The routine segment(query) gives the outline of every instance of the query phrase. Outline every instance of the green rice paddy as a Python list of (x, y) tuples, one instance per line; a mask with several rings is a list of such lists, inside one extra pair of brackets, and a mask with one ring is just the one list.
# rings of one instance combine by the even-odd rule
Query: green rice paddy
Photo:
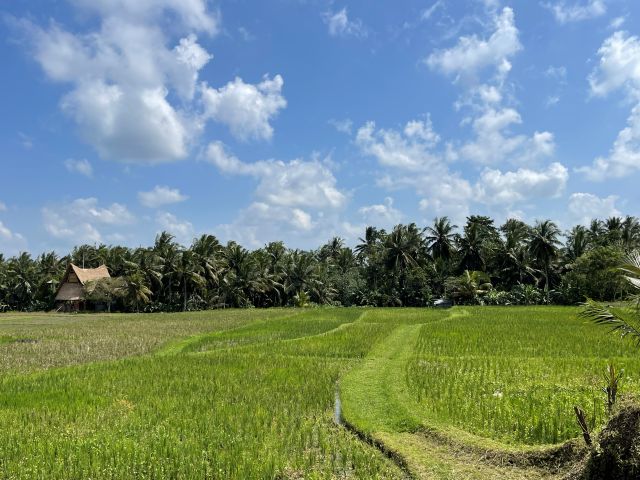
[[(503, 452), (540, 451), (580, 435), (571, 410), (576, 403), (582, 405), (595, 429), (605, 422), (602, 372), (609, 361), (626, 370), (622, 394), (637, 392), (640, 366), (635, 346), (577, 318), (575, 309), (554, 307), (468, 307), (448, 310), (414, 309), (312, 309), (234, 310), (178, 314), (92, 315), (0, 314), (0, 478), (5, 479), (154, 479), (417, 478), (549, 478), (544, 470), (505, 470), (480, 459), (460, 460), (478, 447)], [(333, 416), (336, 388), (340, 393), (346, 425), (335, 424)], [(384, 455), (373, 443), (384, 444), (395, 460)], [(446, 445), (457, 445), (465, 454), (456, 454)]]

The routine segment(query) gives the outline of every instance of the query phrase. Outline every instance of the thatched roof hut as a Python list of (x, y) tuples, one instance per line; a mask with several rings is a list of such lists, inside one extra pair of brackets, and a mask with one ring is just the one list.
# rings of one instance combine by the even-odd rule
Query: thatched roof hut
[(102, 265), (96, 268), (90, 269), (80, 268), (73, 264), (69, 264), (55, 297), (56, 302), (79, 302), (84, 300), (83, 291), (83, 286), (88, 282), (104, 278), (111, 278), (106, 266)]

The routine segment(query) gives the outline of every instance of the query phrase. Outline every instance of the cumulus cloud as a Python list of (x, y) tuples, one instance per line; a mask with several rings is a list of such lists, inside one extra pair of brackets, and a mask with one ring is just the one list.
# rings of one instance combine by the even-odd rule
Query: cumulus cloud
[(601, 156), (596, 158), (590, 166), (577, 167), (577, 171), (585, 174), (587, 178), (593, 181), (601, 181), (607, 178), (620, 178), (640, 170), (640, 103), (633, 108), (627, 122), (627, 126), (619, 132), (610, 151), (608, 156)]
[(257, 182), (252, 201), (237, 217), (232, 223), (218, 226), (219, 234), (224, 237), (238, 240), (252, 247), (258, 246), (268, 241), (288, 238), (293, 244), (311, 246), (320, 238), (342, 234), (340, 214), (344, 208), (348, 199), (347, 194), (338, 188), (337, 181), (328, 163), (317, 159), (284, 161), (278, 160), (263, 160), (251, 163), (242, 161), (227, 151), (222, 142), (213, 142), (207, 148), (204, 158), (217, 167), (220, 172), (227, 175), (240, 175), (253, 177)]
[(388, 228), (393, 226), (401, 222), (403, 217), (402, 213), (397, 209), (393, 207), (393, 199), (390, 197), (386, 197), (383, 204), (375, 204), (362, 207), (358, 210), (358, 212), (367, 224)]
[(612, 216), (619, 216), (620, 212), (615, 205), (618, 197), (613, 195), (603, 198), (597, 196), (589, 193), (574, 193), (569, 197), (568, 209), (573, 221), (583, 224), (588, 224), (592, 219), (599, 218), (606, 218)]
[(503, 172), (497, 169), (485, 169), (481, 174), (476, 186), (477, 198), (484, 203), (491, 205), (511, 205), (529, 199), (556, 198), (560, 196), (565, 189), (569, 174), (566, 167), (557, 162), (551, 164), (544, 170), (537, 171), (527, 168), (521, 168), (515, 171)]
[[(86, 33), (72, 33), (53, 21), (45, 29), (27, 20), (17, 22), (28, 36), (33, 47), (33, 55), (49, 78), (72, 86), (61, 100), (61, 109), (77, 124), (80, 134), (104, 158), (128, 162), (151, 164), (175, 161), (185, 158), (201, 133), (207, 121), (212, 120), (228, 125), (238, 138), (270, 139), (274, 133), (269, 121), (287, 104), (281, 93), (283, 81), (279, 75), (254, 85), (245, 83), (239, 78), (218, 89), (199, 82), (199, 73), (214, 58), (198, 41), (197, 33), (214, 34), (219, 30), (219, 14), (208, 10), (206, 0), (144, 0), (133, 2), (121, 0), (74, 0), (73, 4), (82, 12), (82, 19), (97, 18), (96, 27)], [(171, 29), (161, 27), (171, 22)]]
[(357, 146), (366, 154), (375, 157), (381, 165), (408, 170), (424, 170), (439, 163), (441, 159), (433, 152), (440, 139), (438, 134), (434, 132), (430, 118), (426, 120), (414, 120), (407, 123), (402, 132), (391, 129), (376, 129), (375, 122), (370, 121), (358, 129), (355, 140)]
[(355, 142), (363, 154), (375, 158), (384, 171), (378, 178), (377, 185), (390, 190), (405, 188), (412, 188), (423, 198), (420, 205), (423, 210), (429, 210), (438, 215), (447, 215), (457, 220), (464, 217), (468, 212), (468, 202), (472, 199), (473, 191), (471, 185), (457, 173), (449, 170), (447, 159), (450, 153), (446, 145), (443, 152), (437, 149), (441, 138), (433, 129), (430, 119), (425, 120), (415, 120), (407, 122), (402, 130), (388, 129), (376, 129), (375, 123), (369, 121), (357, 131)]
[(592, 94), (596, 96), (605, 96), (615, 90), (623, 88), (632, 96), (636, 98), (640, 98), (640, 39), (636, 36), (630, 36), (625, 32), (619, 31), (614, 33), (604, 41), (598, 52), (600, 60), (597, 66), (591, 74), (589, 80)]
[(158, 212), (156, 216), (156, 222), (161, 230), (166, 231), (172, 234), (181, 242), (185, 244), (190, 243), (194, 235), (194, 228), (191, 222), (179, 219), (175, 215), (168, 212)]
[(606, 13), (606, 5), (604, 0), (588, 0), (585, 2), (579, 2), (571, 4), (567, 4), (564, 0), (557, 3), (548, 3), (542, 4), (552, 12), (557, 22), (563, 24), (582, 21), (600, 17)]
[(219, 14), (208, 10), (206, 0), (137, 0), (133, 2), (129, 0), (71, 0), (71, 3), (78, 7), (101, 16), (129, 18), (140, 22), (161, 19), (168, 10), (172, 12), (183, 26), (214, 35), (219, 29)]
[(75, 173), (91, 178), (93, 175), (93, 169), (91, 163), (85, 159), (77, 160), (69, 158), (65, 160), (64, 164), (66, 169), (71, 173)]
[(603, 97), (616, 90), (621, 90), (625, 92), (629, 100), (636, 103), (628, 118), (626, 127), (619, 132), (608, 155), (597, 157), (590, 166), (584, 166), (577, 169), (592, 180), (602, 180), (609, 177), (618, 178), (640, 170), (640, 39), (636, 36), (630, 36), (624, 32), (616, 32), (604, 41), (598, 52), (600, 59), (599, 64), (590, 75), (589, 79), (592, 95)]
[(75, 243), (97, 243), (103, 240), (103, 236), (98, 227), (113, 227), (131, 224), (135, 219), (132, 213), (122, 204), (114, 203), (106, 207), (100, 207), (96, 198), (79, 198), (70, 202), (46, 207), (42, 209), (42, 213), (45, 230), (55, 238), (68, 240)]
[(242, 140), (246, 140), (252, 138), (269, 140), (273, 135), (273, 128), (270, 123), (287, 104), (281, 93), (284, 81), (279, 74), (271, 79), (265, 76), (262, 82), (255, 85), (245, 83), (241, 78), (237, 78), (220, 89), (203, 86), (203, 99), (205, 106), (205, 114), (209, 117), (228, 126), (234, 136)]
[[(190, 29), (207, 27), (208, 22), (187, 10), (177, 2), (163, 2), (135, 7), (114, 8), (113, 4), (126, 2), (79, 2), (76, 6), (95, 12), (100, 17), (99, 28), (87, 34), (73, 34), (54, 22), (45, 29), (23, 20), (22, 25), (32, 40), (35, 57), (49, 78), (55, 81), (71, 84), (72, 88), (63, 98), (61, 104), (62, 110), (75, 121), (83, 137), (105, 158), (131, 162), (152, 163), (177, 160), (185, 157), (191, 140), (198, 133), (200, 125), (190, 112), (199, 71), (212, 58), (197, 42), (197, 37), (191, 33), (179, 39), (172, 49), (162, 29), (152, 22), (163, 13), (176, 13), (189, 20), (185, 25)], [(181, 103), (169, 101), (169, 93), (174, 93), (181, 99)], [(134, 12), (130, 17), (122, 14), (126, 11)], [(195, 6), (199, 2), (187, 2)]]
[(223, 145), (219, 142), (214, 142), (208, 146), (205, 158), (212, 163), (223, 173), (235, 175), (248, 175), (258, 179), (258, 185), (255, 192), (256, 197), (268, 204), (290, 207), (331, 208), (340, 208), (346, 203), (346, 195), (337, 188), (337, 180), (327, 165), (318, 160), (305, 161), (296, 159), (288, 162), (277, 160), (263, 160), (252, 163), (246, 163), (241, 161), (236, 157), (227, 153)]
[(521, 115), (513, 108), (505, 108), (495, 109), (489, 106), (482, 114), (473, 120), (472, 125), (475, 138), (461, 147), (459, 153), (462, 157), (481, 164), (492, 164), (501, 163), (508, 160), (514, 163), (522, 163), (534, 161), (552, 155), (555, 149), (554, 136), (549, 132), (536, 132), (530, 137), (523, 135), (513, 135), (509, 130), (511, 126), (522, 124)]
[(329, 12), (324, 15), (324, 20), (328, 27), (328, 31), (331, 36), (344, 36), (367, 37), (367, 31), (360, 19), (350, 20), (348, 16), (348, 12), (346, 7), (336, 12)]
[(157, 208), (164, 205), (172, 204), (182, 202), (188, 199), (188, 196), (182, 194), (177, 188), (173, 189), (167, 186), (162, 186), (156, 185), (153, 190), (144, 192), (139, 192), (138, 195), (139, 202), (144, 206), (151, 208)]
[[(555, 161), (543, 169), (523, 168), (512, 171), (485, 168), (476, 181), (467, 180), (460, 173), (450, 170), (451, 160), (460, 159), (449, 150), (450, 146), (440, 149), (436, 148), (439, 138), (427, 122), (409, 122), (402, 131), (378, 129), (371, 123), (365, 124), (356, 135), (356, 143), (364, 154), (374, 157), (385, 170), (378, 178), (378, 185), (389, 190), (404, 188), (413, 189), (421, 198), (420, 209), (436, 215), (447, 215), (459, 222), (468, 214), (472, 203), (494, 206), (510, 207), (515, 204), (538, 198), (555, 198), (563, 192), (569, 176), (567, 168)], [(533, 137), (518, 139), (517, 154), (532, 161), (541, 153), (551, 154), (553, 137), (546, 133), (536, 133)], [(500, 124), (500, 119), (492, 122)]]
[(457, 78), (474, 78), (481, 71), (487, 67), (492, 66), (508, 71), (511, 67), (508, 59), (518, 52), (522, 47), (519, 40), (518, 30), (515, 25), (514, 14), (511, 8), (505, 7), (499, 15), (494, 15), (494, 32), (487, 38), (480, 38), (476, 35), (459, 37), (458, 44), (451, 48), (434, 52), (425, 60), (428, 66), (447, 75), (453, 75)]

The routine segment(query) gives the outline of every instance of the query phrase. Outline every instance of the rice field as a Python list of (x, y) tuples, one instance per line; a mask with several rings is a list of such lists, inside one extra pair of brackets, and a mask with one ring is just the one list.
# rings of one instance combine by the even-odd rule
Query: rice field
[(637, 391), (640, 377), (640, 359), (635, 344), (607, 334), (605, 329), (576, 318), (574, 310), (560, 307), (502, 309), (485, 307), (468, 309), (469, 315), (459, 317), (454, 321), (422, 325), (411, 360), (406, 364), (406, 380), (423, 417), (436, 423), (456, 426), (476, 434), (509, 443), (540, 444), (555, 444), (580, 435), (573, 412), (573, 405), (581, 405), (588, 415), (592, 428), (599, 426), (605, 421), (604, 384), (603, 375), (606, 365), (611, 362), (625, 371), (624, 388), (627, 392)]
[[(333, 421), (336, 390), (340, 392), (345, 420), (362, 434), (391, 446), (399, 459), (404, 457), (413, 478), (477, 478), (460, 474), (460, 461), (439, 447), (425, 447), (420, 432), (431, 427), (445, 432), (464, 432), (494, 448), (524, 449), (561, 442), (579, 435), (572, 411), (573, 404), (582, 404), (596, 429), (605, 420), (602, 372), (609, 361), (626, 370), (622, 394), (637, 392), (640, 365), (635, 347), (576, 317), (576, 309), (548, 307), (453, 308), (452, 310), (331, 308), (313, 309), (234, 310), (178, 314), (94, 315), (0, 314), (0, 479), (167, 479), (288, 479), (405, 478), (408, 473), (356, 433)], [(533, 478), (537, 476), (511, 477), (502, 470), (494, 475), (480, 468), (478, 478)]]

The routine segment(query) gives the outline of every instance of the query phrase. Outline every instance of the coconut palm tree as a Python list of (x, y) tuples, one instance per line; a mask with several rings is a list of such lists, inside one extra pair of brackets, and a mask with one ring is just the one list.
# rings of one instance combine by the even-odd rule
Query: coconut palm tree
[(455, 250), (455, 243), (456, 235), (455, 233), (456, 225), (452, 225), (447, 216), (435, 218), (433, 227), (425, 227), (426, 234), (425, 238), (429, 252), (434, 259), (438, 259), (450, 260)]
[(584, 254), (590, 246), (590, 239), (589, 232), (583, 225), (577, 225), (572, 228), (567, 235), (567, 240), (565, 244), (565, 253), (568, 260), (572, 262)]
[(545, 290), (549, 291), (549, 274), (552, 261), (556, 259), (560, 243), (559, 237), (561, 233), (557, 225), (549, 219), (542, 221), (537, 221), (531, 232), (531, 238), (529, 244), (529, 251), (532, 256), (539, 264), (543, 270), (545, 282)]
[(141, 304), (146, 304), (150, 302), (150, 298), (153, 294), (146, 283), (146, 280), (141, 272), (134, 272), (125, 278), (125, 292), (124, 296), (128, 304), (134, 307), (136, 312), (139, 312)]
[(184, 250), (179, 254), (175, 263), (174, 272), (175, 277), (182, 290), (183, 311), (187, 311), (188, 295), (189, 291), (193, 292), (196, 289), (205, 285), (206, 281), (203, 275), (203, 271), (194, 252), (190, 250)]

